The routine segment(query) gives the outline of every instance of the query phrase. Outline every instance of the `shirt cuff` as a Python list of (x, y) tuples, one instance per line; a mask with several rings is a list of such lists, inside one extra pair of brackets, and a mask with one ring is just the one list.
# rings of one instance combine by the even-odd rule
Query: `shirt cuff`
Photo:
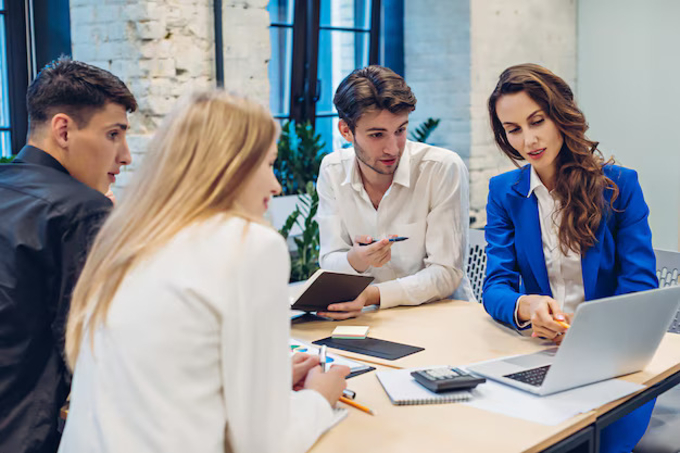
[(404, 299), (404, 292), (402, 286), (397, 279), (376, 284), (380, 293), (380, 309), (389, 308), (401, 305)]
[(334, 413), (332, 408), (326, 399), (317, 391), (309, 389), (304, 389), (296, 392), (291, 392), (292, 402), (298, 415), (303, 415), (308, 420), (314, 420), (314, 425), (317, 430), (317, 436), (329, 429), (333, 424)]
[(337, 260), (335, 260), (338, 268), (328, 269), (334, 271), (357, 275), (370, 275), (366, 273), (368, 272), (361, 273), (354, 269), (349, 262), (348, 257), (348, 252), (338, 252), (343, 254), (341, 256), (337, 256)]
[(515, 304), (514, 317), (514, 321), (516, 325), (517, 325), (519, 329), (525, 329), (531, 325), (531, 321), (527, 321), (522, 323), (519, 322), (518, 313), (519, 307), (519, 303), (522, 297), (525, 297), (525, 295), (521, 295), (517, 300)]

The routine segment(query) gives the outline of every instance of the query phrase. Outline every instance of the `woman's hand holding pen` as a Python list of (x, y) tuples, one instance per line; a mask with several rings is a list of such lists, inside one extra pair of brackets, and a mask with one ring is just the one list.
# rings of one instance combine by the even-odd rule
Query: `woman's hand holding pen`
[[(365, 272), (370, 266), (379, 268), (391, 260), (391, 247), (393, 243), (389, 241), (389, 238), (384, 238), (370, 245), (361, 246), (360, 244), (367, 244), (372, 242), (372, 237), (364, 235), (355, 237), (353, 246), (349, 251), (347, 257), (350, 264), (357, 272)], [(388, 237), (397, 237), (394, 234)]]
[(314, 367), (319, 365), (319, 356), (302, 353), (296, 353), (292, 358), (292, 388), (296, 391), (303, 389), (308, 372)]
[(322, 371), (320, 366), (315, 366), (307, 373), (304, 385), (304, 389), (311, 389), (316, 391), (326, 398), (330, 405), (334, 407), (338, 400), (343, 395), (343, 391), (347, 386), (345, 378), (350, 372), (350, 368), (343, 365), (333, 365), (325, 372)]
[(321, 371), (319, 356), (302, 353), (297, 353), (292, 358), (293, 391), (298, 391), (304, 389), (310, 389), (315, 390), (327, 399), (330, 405), (334, 406), (342, 394), (346, 386), (345, 378), (350, 372), (350, 368), (346, 366), (334, 365), (326, 372)]
[(565, 326), (570, 324), (572, 315), (563, 313), (558, 302), (551, 297), (538, 295), (525, 295), (520, 298), (518, 302), (518, 318), (520, 322), (531, 320), (533, 331), (532, 336), (546, 338), (554, 341), (558, 344), (562, 342), (564, 332), (569, 328)]

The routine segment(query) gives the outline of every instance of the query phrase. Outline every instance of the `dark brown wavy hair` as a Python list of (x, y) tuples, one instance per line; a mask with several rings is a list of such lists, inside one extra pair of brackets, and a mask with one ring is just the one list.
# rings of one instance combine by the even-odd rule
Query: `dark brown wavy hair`
[(523, 91), (540, 106), (543, 111), (554, 123), (563, 136), (564, 142), (556, 160), (557, 165), (554, 192), (559, 203), (562, 218), (558, 234), (561, 249), (565, 254), (569, 249), (582, 254), (596, 243), (596, 232), (606, 213), (604, 194), (605, 190), (612, 190), (611, 209), (619, 191), (615, 183), (603, 173), (603, 165), (614, 163), (612, 158), (605, 162), (598, 148), (598, 142), (592, 141), (585, 136), (588, 126), (584, 115), (577, 106), (572, 91), (565, 81), (545, 68), (534, 64), (522, 64), (507, 68), (500, 76), (499, 80), (488, 101), (488, 106), (491, 124), (496, 142), (502, 151), (519, 167), (519, 162), (525, 159), (511, 146), (496, 111), (497, 101), (504, 95), (516, 93)]

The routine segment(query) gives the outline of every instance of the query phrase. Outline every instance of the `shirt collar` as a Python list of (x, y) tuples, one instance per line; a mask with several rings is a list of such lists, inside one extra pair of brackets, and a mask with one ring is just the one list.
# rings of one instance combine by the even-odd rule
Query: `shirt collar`
[(410, 187), (410, 177), (411, 157), (410, 146), (412, 142), (407, 141), (397, 169), (394, 174), (393, 183), (401, 185), (407, 188)]
[[(402, 154), (398, 167), (393, 176), (393, 184), (398, 184), (408, 188), (410, 185), (410, 175), (411, 159), (410, 146), (411, 142), (407, 141), (406, 145)], [(351, 159), (348, 159), (349, 168), (346, 168), (346, 176), (341, 185), (351, 184), (352, 188), (356, 190), (360, 190), (363, 184), (363, 181), (360, 174), (358, 161), (355, 156)]]
[(344, 180), (341, 184), (342, 186), (349, 184), (355, 189), (358, 190), (357, 184), (361, 186), (362, 182), (361, 177), (359, 173), (358, 164), (356, 157), (354, 155), (354, 151), (352, 148), (352, 157), (346, 160), (344, 163), (346, 171), (345, 172), (346, 176)]
[(23, 148), (16, 157), (13, 162), (34, 164), (49, 167), (67, 174), (70, 174), (65, 167), (57, 160), (45, 151), (27, 144)]
[(531, 164), (530, 166), (530, 187), (527, 196), (528, 199), (531, 196), (535, 189), (542, 187), (549, 193), (549, 192), (542, 182), (535, 169)]

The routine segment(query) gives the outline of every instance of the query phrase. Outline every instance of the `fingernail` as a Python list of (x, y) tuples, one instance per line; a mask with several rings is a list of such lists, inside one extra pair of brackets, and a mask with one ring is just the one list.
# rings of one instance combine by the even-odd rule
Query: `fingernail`
[(535, 332), (533, 332), (531, 336), (534, 338), (537, 337), (537, 333)]
[(555, 316), (556, 319), (562, 321), (565, 319), (563, 315), (558, 314), (558, 315)]

